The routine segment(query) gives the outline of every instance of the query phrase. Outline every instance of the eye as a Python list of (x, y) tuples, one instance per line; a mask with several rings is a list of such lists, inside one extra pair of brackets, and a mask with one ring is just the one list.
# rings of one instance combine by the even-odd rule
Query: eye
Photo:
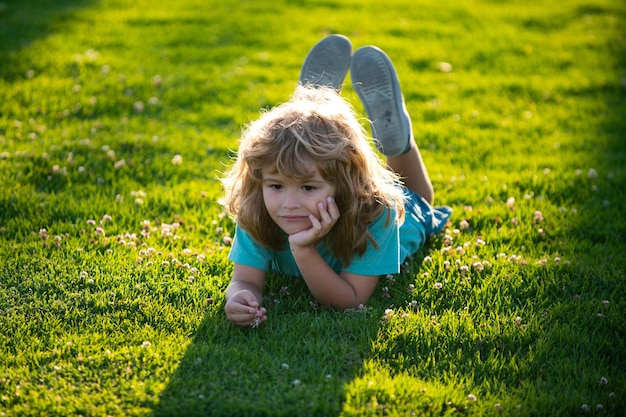
[(280, 184), (269, 184), (268, 187), (274, 190), (280, 190), (284, 187)]
[(303, 187), (302, 185), (302, 189), (306, 191), (314, 191), (316, 188), (313, 186), (308, 185), (304, 185)]

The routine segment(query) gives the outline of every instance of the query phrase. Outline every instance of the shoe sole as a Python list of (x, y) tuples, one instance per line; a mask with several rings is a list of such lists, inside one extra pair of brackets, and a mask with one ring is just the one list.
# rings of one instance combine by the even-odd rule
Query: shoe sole
[(352, 54), (352, 45), (348, 38), (342, 35), (335, 34), (326, 37), (317, 43), (308, 53), (302, 66), (299, 81), (302, 85), (311, 84), (317, 86), (323, 86), (330, 87), (338, 91), (341, 89), (342, 85), (350, 66), (350, 62)]
[(379, 48), (372, 46), (364, 46), (356, 51), (352, 57), (350, 70), (353, 87), (364, 106), (371, 124), (372, 133), (379, 151), (387, 156), (395, 156), (406, 152), (409, 147), (412, 136), (410, 121), (404, 102), (396, 71), (389, 57)]

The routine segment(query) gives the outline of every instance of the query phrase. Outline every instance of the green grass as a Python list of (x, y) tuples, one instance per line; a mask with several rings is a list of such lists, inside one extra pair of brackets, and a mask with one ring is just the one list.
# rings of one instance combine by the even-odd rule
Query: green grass
[[(626, 411), (626, 168), (626, 6), (618, 0), (522, 1), (271, 1), (28, 0), (0, 3), (0, 415), (213, 415), (217, 416), (312, 415), (374, 416), (445, 415), (622, 416)], [(365, 309), (339, 313), (317, 307), (302, 282), (271, 275), (267, 290), (268, 321), (259, 329), (238, 329), (224, 319), (223, 296), (232, 268), (226, 257), (234, 226), (218, 205), (220, 174), (236, 146), (241, 126), (265, 109), (285, 100), (294, 87), (304, 55), (315, 42), (332, 31), (349, 35), (356, 47), (373, 43), (385, 49), (396, 64), (421, 150), (435, 184), (437, 202), (454, 207), (451, 227), (415, 256), (398, 276), (384, 277)], [(348, 82), (343, 93), (359, 111), (363, 110)], [(442, 71), (441, 61), (451, 64), (452, 71)]]

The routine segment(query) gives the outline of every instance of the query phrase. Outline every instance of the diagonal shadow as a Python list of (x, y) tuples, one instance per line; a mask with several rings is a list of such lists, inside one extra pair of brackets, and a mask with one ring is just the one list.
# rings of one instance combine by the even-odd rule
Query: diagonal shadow
[(10, 82), (23, 77), (26, 69), (21, 63), (16, 61), (16, 54), (36, 41), (49, 35), (65, 25), (71, 24), (77, 10), (95, 4), (96, 0), (25, 0), (10, 2), (0, 2), (0, 63), (0, 78)]
[[(287, 415), (338, 415), (342, 406), (346, 384), (358, 375), (375, 335), (376, 327), (366, 324), (370, 320), (378, 320), (378, 313), (361, 311), (337, 312), (310, 306), (308, 291), (303, 283), (292, 279), (269, 275), (267, 284), (265, 304), (268, 308), (268, 321), (259, 328), (240, 328), (228, 323), (223, 312), (223, 303), (213, 306), (203, 320), (154, 409), (154, 416), (222, 416), (241, 415), (252, 416)], [(293, 343), (293, 329), (298, 328), (299, 343)], [(279, 397), (267, 395), (270, 387), (273, 393), (281, 392)]]

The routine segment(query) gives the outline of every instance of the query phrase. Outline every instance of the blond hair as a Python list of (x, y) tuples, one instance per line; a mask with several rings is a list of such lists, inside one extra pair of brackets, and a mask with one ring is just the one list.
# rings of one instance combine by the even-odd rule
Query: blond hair
[[(352, 107), (332, 89), (298, 86), (289, 101), (261, 114), (260, 118), (248, 125), (242, 134), (236, 160), (222, 180), (226, 192), (221, 201), (240, 227), (249, 233), (257, 243), (274, 250), (284, 249), (286, 242), (285, 233), (273, 222), (265, 207), (262, 192), (262, 169), (268, 167), (289, 178), (308, 179), (311, 173), (303, 172), (302, 166), (309, 161), (315, 163), (322, 178), (335, 187), (335, 200), (338, 206), (340, 218), (323, 240), (330, 251), (347, 266), (355, 254), (363, 255), (369, 241), (377, 248), (377, 244), (368, 229), (369, 225), (386, 211), (387, 221), (404, 221), (404, 197), (397, 175), (386, 169), (377, 153), (373, 149), (363, 127), (359, 122)], [(391, 214), (394, 210), (397, 216), (392, 220)]]

